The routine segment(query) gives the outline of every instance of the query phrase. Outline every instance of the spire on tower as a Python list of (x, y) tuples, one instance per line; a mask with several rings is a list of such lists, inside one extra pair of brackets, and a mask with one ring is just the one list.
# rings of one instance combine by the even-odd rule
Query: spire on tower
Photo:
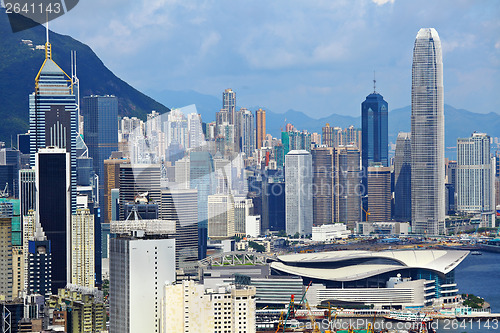
[(46, 59), (51, 59), (51, 45), (49, 41), (49, 28), (48, 26), (49, 24), (47, 19), (46, 26), (46, 36), (45, 53)]
[(374, 93), (376, 93), (376, 81), (375, 70), (374, 73), (374, 77), (373, 81)]

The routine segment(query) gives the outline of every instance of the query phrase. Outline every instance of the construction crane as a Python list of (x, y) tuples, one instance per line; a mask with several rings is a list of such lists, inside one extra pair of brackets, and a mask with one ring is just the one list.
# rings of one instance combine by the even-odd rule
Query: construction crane
[(365, 211), (365, 221), (368, 222), (368, 216), (372, 214), (370, 213), (369, 212), (369, 208), (366, 210), (364, 209), (362, 205), (361, 204), (361, 209), (362, 209), (364, 213)]
[(0, 193), (0, 197), (4, 198), (8, 198), (9, 197), (8, 184), (9, 186), (8, 182), (7, 182), (3, 191), (1, 192)]
[(292, 294), (291, 297), (287, 312), (285, 318), (283, 318), (284, 312), (281, 312), (278, 324), (275, 333), (279, 333), (281, 327), (283, 329), (282, 332), (285, 332), (288, 319), (290, 316), (291, 314), (293, 318), (294, 310), (294, 294)]
[(311, 333), (321, 333), (320, 329), (319, 328), (312, 313), (312, 311), (307, 300), (307, 298), (304, 298), (306, 309), (307, 307), (307, 312), (309, 319), (311, 323), (312, 329)]

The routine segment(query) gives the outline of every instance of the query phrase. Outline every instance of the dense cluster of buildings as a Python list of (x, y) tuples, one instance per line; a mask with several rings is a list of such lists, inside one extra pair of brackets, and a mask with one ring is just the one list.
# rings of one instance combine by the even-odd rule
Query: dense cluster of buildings
[(18, 136), (17, 149), (3, 147), (0, 152), (0, 264), (0, 294), (3, 310), (8, 308), (11, 332), (59, 326), (68, 332), (94, 332), (106, 330), (108, 297), (97, 290), (109, 279), (109, 330), (113, 332), (255, 332), (255, 304), (287, 304), (291, 289), (301, 293), (304, 285), (312, 283), (310, 302), (342, 301), (346, 304), (373, 304), (377, 306), (422, 307), (436, 302), (451, 303), (458, 301), (453, 271), (467, 253), (439, 251), (374, 253), (361, 252), (279, 257), (253, 276), (243, 269), (239, 279), (235, 278), (236, 269), (200, 270), (200, 262), (229, 239), (279, 234), (325, 242), (349, 237), (352, 233), (367, 235), (374, 233), (439, 235), (446, 232), (445, 215), (457, 212), (476, 216), (484, 227), (494, 227), (499, 171), (497, 159), (490, 154), (490, 136), (474, 132), (470, 138), (458, 139), (457, 162), (444, 159), (443, 75), (440, 37), (434, 29), (421, 29), (416, 38), (413, 57), (411, 133), (398, 134), (394, 157), (389, 156), (388, 127), (388, 103), (374, 90), (361, 105), (362, 128), (324, 126), (321, 134), (298, 129), (287, 123), (279, 138), (266, 133), (266, 110), (237, 109), (236, 92), (226, 88), (221, 110), (216, 113), (214, 122), (205, 122), (192, 106), (162, 114), (152, 111), (146, 121), (133, 117), (118, 118), (118, 98), (110, 95), (80, 97), (75, 68), (69, 77), (53, 60), (49, 41), (45, 47), (45, 60), (35, 80), (35, 90), (29, 97), (29, 132)]

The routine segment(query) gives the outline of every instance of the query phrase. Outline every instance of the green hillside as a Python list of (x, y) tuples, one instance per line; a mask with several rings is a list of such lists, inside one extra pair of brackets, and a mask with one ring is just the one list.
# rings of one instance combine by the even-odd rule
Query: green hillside
[[(12, 33), (8, 18), (3, 8), (0, 8), (0, 120), (0, 141), (10, 142), (11, 136), (15, 139), (16, 134), (26, 132), (29, 126), (29, 115), (28, 97), (34, 90), (34, 80), (44, 60), (44, 50), (33, 50), (21, 40), (31, 40), (34, 45), (43, 45), (45, 41), (45, 28), (40, 26), (16, 33)], [(70, 50), (77, 50), (78, 75), (80, 82), (80, 93), (82, 97), (93, 94), (99, 95), (112, 94), (119, 98), (119, 116), (135, 116), (145, 119), (146, 114), (154, 110), (161, 113), (168, 112), (168, 108), (133, 88), (128, 84), (114, 75), (88, 46), (70, 37), (51, 32), (50, 36), (53, 58), (57, 64), (70, 75)]]

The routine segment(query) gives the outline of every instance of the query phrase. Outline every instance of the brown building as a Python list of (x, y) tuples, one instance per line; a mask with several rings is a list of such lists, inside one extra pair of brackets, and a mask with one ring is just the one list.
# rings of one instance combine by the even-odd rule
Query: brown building
[(368, 214), (368, 222), (385, 222), (390, 221), (391, 217), (391, 167), (380, 167), (376, 166), (374, 167), (368, 167)]
[(261, 150), (263, 142), (266, 138), (266, 111), (260, 108), (256, 111), (256, 148)]
[(313, 226), (320, 226), (320, 225), (333, 223), (335, 214), (334, 213), (334, 197), (333, 193), (334, 185), (334, 161), (335, 159), (334, 148), (328, 147), (320, 147), (311, 150), (312, 157), (313, 179)]
[(112, 213), (111, 190), (120, 188), (119, 173), (120, 175), (120, 165), (122, 164), (129, 163), (129, 160), (122, 157), (123, 155), (119, 152), (115, 152), (111, 154), (111, 159), (104, 160), (104, 204), (105, 210), (104, 215), (105, 223), (109, 223), (111, 221)]

